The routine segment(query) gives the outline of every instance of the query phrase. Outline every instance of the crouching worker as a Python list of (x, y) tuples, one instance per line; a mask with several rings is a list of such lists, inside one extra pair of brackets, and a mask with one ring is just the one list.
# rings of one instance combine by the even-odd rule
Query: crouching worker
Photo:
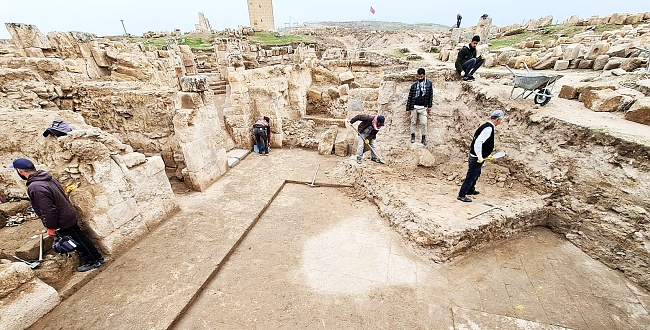
[(56, 230), (60, 236), (69, 236), (78, 243), (76, 250), (83, 261), (83, 265), (77, 268), (77, 272), (83, 272), (100, 267), (105, 261), (103, 257), (86, 234), (82, 231), (78, 225), (78, 216), (76, 210), (67, 197), (64, 190), (58, 181), (53, 178), (49, 173), (43, 170), (36, 170), (34, 165), (30, 160), (23, 158), (18, 158), (9, 165), (10, 168), (14, 168), (19, 176), (26, 181), (28, 193), (33, 209), (47, 229), (48, 236), (54, 236)]
[(471, 81), (475, 80), (473, 74), (482, 66), (484, 62), (484, 56), (477, 57), (476, 47), (480, 41), (480, 36), (476, 35), (472, 39), (470, 43), (462, 48), (459, 52), (456, 60), (455, 65), (456, 70), (459, 75), (463, 72), (462, 81)]
[(375, 116), (363, 114), (358, 114), (350, 120), (350, 124), (360, 121), (357, 132), (358, 136), (357, 159), (357, 163), (361, 165), (365, 144), (370, 145), (371, 155), (371, 160), (378, 163), (385, 163), (375, 152), (376, 145), (375, 144), (376, 135), (380, 129), (384, 124), (385, 119), (384, 116), (380, 115)]
[(259, 120), (253, 125), (253, 131), (259, 155), (268, 155), (269, 145), (271, 133), (270, 126), (270, 118), (266, 116)]

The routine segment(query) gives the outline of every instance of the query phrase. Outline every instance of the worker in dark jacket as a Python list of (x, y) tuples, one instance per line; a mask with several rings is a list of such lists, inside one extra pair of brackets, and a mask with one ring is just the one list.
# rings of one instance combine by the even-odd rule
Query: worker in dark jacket
[(266, 116), (259, 120), (253, 125), (253, 131), (255, 138), (256, 144), (258, 148), (259, 155), (268, 155), (270, 139), (271, 134), (270, 125), (270, 118)]
[(494, 149), (494, 144), (495, 128), (502, 122), (504, 115), (503, 110), (495, 110), (491, 115), (489, 120), (478, 128), (475, 133), (470, 148), (468, 159), (468, 171), (465, 179), (460, 189), (457, 199), (464, 202), (473, 202), (467, 195), (477, 195), (480, 193), (475, 188), (477, 182), (481, 173), (483, 163), (485, 159), (492, 160), (491, 154)]
[(77, 271), (84, 272), (101, 266), (105, 261), (103, 257), (85, 233), (83, 233), (78, 225), (78, 216), (76, 210), (69, 200), (64, 190), (58, 181), (53, 178), (49, 173), (43, 170), (36, 170), (34, 165), (30, 160), (23, 158), (18, 158), (12, 162), (9, 167), (14, 168), (22, 179), (27, 181), (28, 193), (33, 209), (47, 229), (48, 235), (54, 236), (57, 229), (60, 236), (70, 236), (78, 243), (77, 250), (84, 264), (76, 269)]
[(385, 163), (375, 152), (376, 145), (375, 144), (376, 135), (385, 122), (385, 117), (381, 115), (373, 116), (364, 114), (360, 114), (353, 117), (350, 121), (351, 124), (360, 121), (357, 132), (358, 134), (357, 163), (361, 165), (365, 144), (368, 144), (371, 148), (371, 160), (378, 163)]
[(465, 73), (461, 80), (466, 81), (472, 81), (476, 79), (472, 75), (481, 67), (484, 62), (484, 57), (482, 56), (478, 58), (476, 56), (476, 48), (480, 40), (480, 36), (475, 35), (470, 43), (462, 48), (459, 52), (455, 64), (455, 68), (459, 75), (464, 71)]
[(411, 143), (415, 143), (415, 137), (417, 122), (420, 121), (421, 135), (421, 143), (426, 146), (427, 122), (427, 116), (431, 111), (433, 95), (433, 90), (431, 81), (425, 78), (425, 71), (422, 67), (417, 70), (417, 81), (413, 83), (409, 91), (406, 108), (407, 115), (410, 115), (411, 121), (410, 129), (411, 135)]

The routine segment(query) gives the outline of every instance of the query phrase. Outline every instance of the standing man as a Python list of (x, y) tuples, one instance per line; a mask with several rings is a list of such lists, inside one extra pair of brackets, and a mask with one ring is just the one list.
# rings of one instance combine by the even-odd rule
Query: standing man
[(367, 143), (371, 148), (371, 160), (378, 163), (384, 164), (384, 162), (375, 152), (376, 144), (375, 146), (376, 135), (385, 122), (385, 117), (381, 115), (373, 116), (364, 114), (360, 114), (353, 117), (350, 121), (351, 124), (360, 121), (357, 132), (358, 134), (357, 163), (361, 165), (365, 144)]
[(463, 70), (465, 74), (462, 78), (463, 81), (472, 81), (476, 79), (472, 75), (481, 67), (484, 62), (484, 57), (482, 56), (476, 59), (476, 48), (480, 40), (480, 36), (475, 35), (470, 43), (462, 48), (459, 52), (455, 64), (455, 68), (459, 75), (460, 75)]
[(271, 133), (270, 128), (270, 118), (266, 116), (259, 120), (253, 125), (253, 131), (258, 149), (259, 154), (260, 156), (264, 155), (268, 155), (269, 145)]
[(105, 261), (103, 257), (86, 234), (82, 232), (78, 224), (78, 216), (76, 210), (69, 200), (62, 187), (59, 182), (52, 177), (49, 173), (43, 170), (36, 170), (34, 165), (30, 160), (23, 158), (18, 158), (11, 163), (8, 167), (16, 169), (17, 174), (23, 179), (27, 181), (28, 193), (31, 203), (35, 212), (39, 217), (46, 228), (49, 236), (54, 236), (56, 230), (62, 236), (70, 236), (78, 243), (77, 250), (84, 264), (76, 269), (79, 272), (84, 272), (101, 266)]
[(461, 23), (462, 17), (460, 14), (457, 14), (457, 19), (456, 28), (459, 28)]
[(422, 67), (417, 70), (417, 81), (413, 83), (410, 89), (406, 107), (407, 115), (410, 115), (411, 119), (410, 131), (411, 133), (411, 143), (415, 143), (415, 135), (417, 123), (419, 118), (421, 130), (421, 142), (423, 145), (427, 145), (426, 139), (427, 125), (427, 115), (431, 112), (433, 93), (432, 82), (425, 78), (425, 71)]
[(472, 202), (472, 200), (465, 195), (477, 195), (480, 193), (475, 188), (477, 182), (480, 175), (484, 159), (492, 160), (491, 154), (494, 149), (494, 143), (495, 127), (501, 123), (505, 113), (501, 110), (495, 110), (491, 115), (489, 120), (478, 128), (475, 133), (470, 148), (468, 160), (468, 171), (465, 179), (460, 189), (457, 199), (464, 202)]

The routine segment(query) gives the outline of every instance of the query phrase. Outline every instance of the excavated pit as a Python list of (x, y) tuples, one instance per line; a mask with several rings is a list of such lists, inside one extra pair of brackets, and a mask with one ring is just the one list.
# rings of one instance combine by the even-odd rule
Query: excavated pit
[[(646, 288), (650, 287), (650, 278), (646, 272), (650, 259), (647, 246), (650, 152), (647, 136), (632, 122), (632, 129), (621, 131), (607, 126), (606, 122), (624, 121), (613, 116), (604, 118), (583, 109), (578, 109), (569, 101), (556, 98), (544, 108), (535, 107), (530, 100), (509, 101), (503, 94), (508, 87), (482, 83), (470, 84), (447, 80), (452, 73), (441, 70), (428, 77), (433, 80), (436, 95), (429, 126), (428, 148), (436, 162), (431, 168), (415, 167), (424, 147), (418, 143), (409, 145), (407, 117), (403, 115), (404, 93), (411, 81), (398, 76), (387, 76), (379, 91), (387, 101), (379, 110), (391, 120), (387, 131), (379, 134), (378, 143), (389, 166), (357, 165), (351, 162), (344, 165), (340, 172), (355, 179), (355, 186), (363, 191), (375, 203), (394, 229), (431, 260), (442, 262), (532, 227), (543, 226), (563, 235), (590, 256), (619, 271)], [(497, 128), (496, 151), (506, 151), (508, 156), (485, 165), (476, 189), (481, 192), (472, 203), (459, 203), (455, 198), (466, 171), (466, 154), (473, 132), (494, 109), (504, 109), (507, 115), (504, 123)], [(593, 128), (570, 118), (593, 114)], [(467, 219), (489, 208), (484, 203), (501, 206), (503, 210), (495, 210), (471, 219)]]

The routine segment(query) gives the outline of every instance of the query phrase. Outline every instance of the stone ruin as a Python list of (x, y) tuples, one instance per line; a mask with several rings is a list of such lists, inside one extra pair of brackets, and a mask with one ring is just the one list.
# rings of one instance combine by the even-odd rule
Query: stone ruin
[[(197, 53), (170, 38), (165, 49), (77, 32), (51, 32), (44, 36), (34, 25), (6, 24), (13, 41), (0, 43), (0, 122), (13, 129), (0, 132), (0, 160), (6, 164), (16, 157), (28, 157), (53, 174), (64, 186), (79, 184), (79, 188), (70, 192), (70, 199), (80, 212), (83, 225), (107, 254), (118, 255), (179, 208), (169, 179), (182, 181), (186, 188), (202, 192), (229, 170), (228, 150), (252, 148), (251, 124), (263, 115), (271, 118), (273, 148), (303, 147), (317, 150), (324, 155), (350, 156), (356, 141), (354, 133), (344, 127), (347, 120), (358, 113), (387, 113), (393, 137), (407, 130), (406, 124), (398, 121), (415, 64), (392, 58), (361, 48), (331, 47), (321, 48), (317, 45), (296, 45), (267, 48), (245, 42), (236, 31), (232, 38), (216, 39), (212, 52)], [(631, 223), (611, 224), (613, 233), (600, 234), (587, 224), (579, 228), (557, 209), (598, 218), (583, 206), (584, 201), (568, 193), (567, 186), (588, 188), (587, 178), (569, 179), (570, 166), (557, 165), (548, 176), (542, 165), (529, 171), (534, 179), (517, 177), (506, 167), (487, 181), (498, 186), (526, 180), (558, 195), (555, 204), (530, 211), (532, 221), (524, 226), (549, 225), (587, 250), (592, 241), (634, 246), (634, 253), (641, 256), (632, 263), (612, 255), (612, 250), (592, 252), (592, 256), (601, 257), (613, 268), (624, 269), (647, 287), (647, 274), (639, 274), (639, 262), (648, 256), (637, 249), (644, 239), (631, 240), (615, 233)], [(640, 46), (647, 45), (647, 23), (630, 29), (626, 27), (600, 35), (609, 46), (595, 47), (591, 34), (556, 40), (544, 47), (532, 41), (515, 48), (487, 53), (486, 44), (479, 50), (487, 54), (489, 66), (509, 62), (515, 69), (522, 60), (539, 69), (541, 61), (569, 61), (569, 67), (619, 48), (610, 58), (630, 59), (622, 69), (628, 72), (639, 71), (648, 60), (643, 53), (620, 46), (630, 42), (626, 36), (633, 35)], [(431, 234), (414, 227), (409, 208), (396, 215), (393, 195), (372, 192), (371, 185), (386, 183), (350, 168), (346, 169), (360, 178), (359, 185), (372, 198), (399, 233), (421, 246), (436, 250), (447, 260), (466, 250), (474, 243)], [(31, 307), (33, 318), (44, 314), (61, 299), (56, 291), (66, 286), (44, 275), (34, 277), (22, 263), (0, 264), (0, 276), (7, 285), (0, 288), (0, 297), (12, 304), (22, 304), (18, 292), (25, 292), (42, 302)], [(479, 114), (457, 108), (457, 101), (483, 108), (497, 102), (478, 87), (463, 87), (469, 96), (462, 99), (443, 93), (439, 110), (449, 112), (431, 134), (441, 136), (449, 129), (459, 133), (470, 128), (467, 122), (459, 123), (458, 118), (480, 119)], [(647, 103), (639, 94), (618, 103), (593, 100), (607, 88), (572, 86), (563, 88), (560, 97), (579, 99), (597, 109), (616, 103), (615, 111), (642, 112), (635, 109)], [(487, 40), (521, 27), (495, 28), (487, 17), (472, 31), (453, 30), (441, 39), (440, 60), (450, 61), (461, 40), (480, 32)], [(416, 150), (414, 158), (399, 160), (404, 163), (425, 167), (444, 166), (445, 145)], [(0, 196), (25, 196), (25, 190), (12, 169), (0, 169)], [(519, 224), (509, 218), (500, 224), (471, 233), (487, 240), (508, 236)], [(617, 211), (635, 221), (648, 214), (636, 198), (621, 200)], [(70, 122), (74, 130), (65, 137), (42, 137), (43, 129), (56, 118)], [(453, 69), (426, 68), (437, 85), (456, 84)], [(640, 156), (621, 153), (631, 168), (643, 167)], [(553, 18), (530, 21), (526, 28), (537, 29), (549, 24)], [(618, 190), (599, 191), (603, 199), (615, 200)], [(556, 139), (579, 144), (566, 130)], [(36, 319), (18, 319), (16, 327), (32, 324)], [(517, 119), (534, 124), (528, 112)], [(629, 170), (616, 170), (616, 179), (629, 174)], [(626, 150), (614, 140), (607, 148)], [(512, 164), (512, 171), (521, 171), (522, 164)], [(50, 256), (49, 263), (60, 263), (60, 258)], [(637, 82), (637, 91), (646, 88), (644, 82)], [(11, 251), (4, 251), (0, 257), (7, 260)], [(582, 20), (572, 19), (570, 24), (584, 24)], [(459, 180), (458, 175), (449, 174), (450, 181)], [(516, 141), (515, 132), (505, 137)], [(26, 249), (36, 248), (32, 239)], [(540, 142), (531, 137), (531, 146)], [(580, 133), (594, 139), (590, 132)]]

